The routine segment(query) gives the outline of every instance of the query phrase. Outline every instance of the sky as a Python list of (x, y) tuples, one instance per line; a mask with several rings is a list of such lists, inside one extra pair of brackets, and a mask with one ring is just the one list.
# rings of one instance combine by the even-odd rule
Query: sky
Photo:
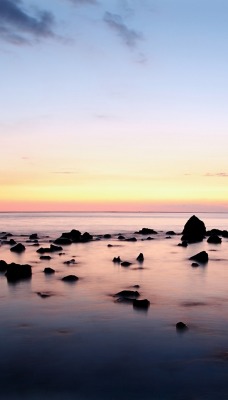
[(224, 0), (0, 0), (0, 59), (1, 71), (0, 106), (0, 211), (222, 211), (228, 211), (228, 115), (227, 111), (228, 97), (228, 2)]

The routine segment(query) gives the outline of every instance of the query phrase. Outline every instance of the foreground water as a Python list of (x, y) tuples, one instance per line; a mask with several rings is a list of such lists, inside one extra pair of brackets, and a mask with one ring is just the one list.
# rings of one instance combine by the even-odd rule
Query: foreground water
[[(174, 400), (228, 399), (228, 393), (228, 239), (223, 239), (221, 246), (205, 242), (191, 245), (186, 248), (176, 246), (180, 241), (179, 234), (166, 239), (166, 230), (173, 230), (180, 233), (191, 214), (61, 214), (0, 214), (0, 231), (13, 232), (15, 240), (26, 244), (26, 251), (20, 255), (11, 253), (9, 245), (0, 246), (0, 258), (8, 262), (29, 263), (32, 267), (32, 280), (9, 284), (4, 274), (0, 275), (0, 311), (1, 319), (0, 342), (0, 399), (67, 399), (85, 400), (108, 399)], [(111, 233), (113, 238), (65, 246), (63, 255), (51, 254), (52, 259), (48, 261), (40, 260), (37, 248), (26, 242), (29, 234), (37, 232), (42, 239), (39, 244), (46, 246), (62, 232), (74, 229), (91, 232), (95, 235)], [(124, 289), (131, 289), (137, 283), (142, 298), (150, 299), (151, 305), (147, 312), (134, 309), (131, 304), (116, 303), (112, 295)], [(133, 232), (144, 227), (149, 227), (159, 231), (152, 241), (143, 240), (139, 234), (137, 242), (120, 242), (115, 234), (122, 233), (127, 237), (133, 236)], [(207, 229), (215, 228), (228, 229), (227, 214), (196, 214), (205, 222)], [(192, 269), (189, 257), (203, 249), (209, 253), (209, 263)], [(131, 267), (125, 268), (111, 262), (115, 255), (132, 262)], [(60, 278), (69, 274), (76, 274), (80, 279), (74, 284), (64, 283)], [(181, 320), (190, 328), (181, 334), (176, 331), (175, 324)], [(47, 265), (57, 270), (53, 276), (47, 276), (42, 272)], [(140, 265), (135, 259), (141, 251), (146, 260)], [(52, 295), (47, 298), (38, 297), (37, 292), (44, 292)], [(75, 257), (75, 265), (67, 265), (63, 262)]]

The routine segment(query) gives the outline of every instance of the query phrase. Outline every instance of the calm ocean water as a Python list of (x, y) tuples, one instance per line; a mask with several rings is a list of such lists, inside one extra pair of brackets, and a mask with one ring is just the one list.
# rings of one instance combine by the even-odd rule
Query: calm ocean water
[[(167, 240), (165, 231), (172, 230), (180, 234), (185, 223), (192, 214), (184, 213), (142, 213), (0, 213), (0, 231), (12, 232), (16, 241), (26, 244), (26, 251), (20, 255), (11, 253), (9, 245), (0, 245), (0, 258), (8, 262), (30, 263), (33, 272), (31, 280), (10, 284), (2, 272), (0, 276), (0, 312), (1, 318), (0, 341), (0, 399), (15, 400), (21, 399), (112, 400), (203, 400), (228, 400), (228, 239), (223, 239), (219, 246), (203, 242), (190, 245), (186, 248), (176, 246), (181, 241), (178, 234)], [(45, 247), (62, 232), (75, 228), (95, 235), (110, 233), (113, 238), (64, 246), (63, 255), (52, 253), (50, 261), (40, 260), (37, 248), (26, 242), (30, 233), (39, 233), (40, 245)], [(151, 305), (147, 312), (134, 309), (131, 304), (116, 303), (113, 295), (123, 289), (132, 289), (135, 284), (139, 285), (140, 298), (149, 298)], [(228, 214), (196, 214), (208, 228), (228, 229)], [(151, 241), (143, 240), (139, 234), (137, 242), (120, 242), (115, 234), (122, 233), (129, 237), (144, 226), (157, 230), (158, 234)], [(209, 255), (209, 262), (196, 268), (192, 267), (188, 257), (205, 249)], [(126, 269), (111, 262), (115, 255), (133, 263)], [(60, 279), (67, 274), (76, 274), (80, 279), (74, 284), (67, 284)], [(175, 323), (183, 320), (190, 328), (181, 334), (176, 331)], [(47, 265), (55, 269), (55, 274), (48, 276), (42, 272)], [(141, 251), (145, 258), (143, 265), (137, 262), (136, 258)], [(67, 265), (63, 263), (73, 258), (77, 264)], [(46, 298), (39, 297), (38, 291), (51, 295)]]

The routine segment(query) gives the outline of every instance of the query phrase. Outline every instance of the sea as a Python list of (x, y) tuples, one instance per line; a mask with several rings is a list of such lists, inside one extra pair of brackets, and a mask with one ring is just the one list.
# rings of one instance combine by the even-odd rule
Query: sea
[[(228, 238), (222, 238), (222, 244), (209, 244), (207, 240), (184, 247), (179, 246), (184, 225), (194, 213), (69, 213), (0, 213), (0, 259), (8, 263), (29, 264), (32, 268), (31, 279), (8, 282), (4, 272), (0, 272), (0, 399), (13, 400), (137, 400), (228, 400)], [(62, 246), (62, 251), (50, 253), (51, 260), (41, 260), (37, 248), (48, 246), (64, 232), (70, 232), (73, 228), (93, 235), (93, 241)], [(214, 228), (228, 230), (228, 213), (195, 213), (205, 224), (207, 230)], [(139, 299), (149, 299), (150, 305), (147, 309), (134, 307), (131, 301), (119, 301), (116, 294), (123, 290), (139, 291)], [(25, 244), (26, 250), (20, 254), (9, 251), (12, 245), (5, 243), (3, 238), (7, 232), (13, 234), (7, 238)], [(208, 253), (209, 261), (194, 268), (190, 257), (203, 250)], [(144, 227), (153, 229), (158, 233), (150, 235), (135, 234)], [(118, 256), (131, 264), (127, 267), (113, 262), (113, 258)], [(29, 241), (29, 236), (35, 233), (39, 236), (39, 247)], [(76, 275), (79, 279), (75, 282), (65, 282), (61, 279), (68, 275)], [(186, 329), (178, 330), (175, 325), (181, 321), (188, 325)], [(54, 268), (55, 273), (48, 275), (43, 272), (46, 267)], [(119, 234), (128, 239), (135, 237), (137, 241), (119, 240)], [(144, 256), (144, 262), (137, 261), (137, 257), (142, 252)], [(166, 234), (174, 230), (175, 235)]]

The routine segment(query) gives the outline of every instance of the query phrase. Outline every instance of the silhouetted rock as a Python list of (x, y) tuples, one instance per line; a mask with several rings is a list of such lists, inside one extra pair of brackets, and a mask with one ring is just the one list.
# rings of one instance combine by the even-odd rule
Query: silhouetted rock
[(40, 255), (40, 260), (51, 260), (51, 256), (46, 255), (42, 255), (41, 257)]
[(92, 240), (93, 240), (93, 236), (87, 232), (85, 232), (81, 237), (81, 242), (82, 242), (86, 243), (84, 242), (88, 242)]
[(7, 265), (7, 268), (5, 276), (6, 276), (8, 281), (11, 282), (15, 282), (22, 279), (30, 278), (32, 274), (32, 270), (31, 266), (27, 264), (24, 265), (13, 263)]
[(64, 237), (69, 239), (73, 242), (80, 242), (81, 238), (81, 232), (77, 230), (74, 229), (69, 232), (65, 232), (61, 234), (63, 235), (60, 237)]
[(190, 256), (190, 260), (192, 260), (196, 261), (200, 263), (207, 263), (208, 261), (208, 255), (206, 251), (201, 251), (203, 252), (198, 253), (195, 255), (191, 257)]
[(152, 234), (156, 234), (158, 233), (154, 230), (150, 228), (142, 228), (142, 229), (134, 233), (139, 234), (145, 235)]
[(68, 245), (72, 244), (72, 240), (69, 238), (64, 237), (61, 237), (57, 238), (54, 242), (55, 244), (60, 245)]
[(188, 245), (188, 242), (185, 240), (184, 240), (180, 243), (178, 243), (178, 246), (185, 247), (189, 246)]
[(135, 242), (138, 240), (134, 237), (129, 238), (125, 239), (125, 241), (131, 242)]
[(42, 298), (47, 298), (51, 296), (51, 294), (46, 292), (37, 292), (37, 295)]
[(150, 301), (147, 299), (137, 300), (139, 299), (134, 299), (133, 303), (133, 307), (135, 308), (148, 309), (148, 308), (150, 305)]
[(49, 248), (44, 248), (42, 247), (37, 250), (37, 253), (43, 254), (46, 253), (58, 252), (62, 250), (63, 250), (61, 246), (58, 246), (51, 244)]
[(38, 239), (38, 234), (36, 233), (34, 233), (30, 235), (29, 238), (30, 240), (34, 240)]
[(7, 265), (9, 265), (5, 262), (7, 261), (2, 260), (0, 260), (0, 272), (5, 272), (7, 269)]
[(64, 277), (63, 276), (62, 281), (69, 282), (74, 282), (78, 280), (79, 278), (77, 276), (73, 275), (69, 275)]
[(115, 294), (114, 297), (130, 297), (135, 298), (141, 295), (139, 293), (138, 291), (126, 290), (122, 290), (124, 291), (121, 291)]
[(212, 234), (214, 235), (209, 236), (208, 240), (207, 241), (208, 243), (217, 244), (221, 244), (222, 240), (218, 235)]
[(198, 267), (200, 265), (198, 263), (194, 262), (190, 265), (193, 267)]
[(219, 229), (215, 228), (212, 229), (207, 231), (206, 232), (206, 236), (217, 235), (222, 236), (223, 231)]
[(110, 239), (111, 238), (111, 234), (104, 234), (103, 237), (105, 239)]
[(108, 244), (107, 247), (113, 247), (113, 245), (112, 244)]
[(140, 253), (136, 259), (137, 261), (142, 262), (144, 261), (144, 257), (143, 253)]
[(118, 238), (120, 240), (125, 240), (125, 237), (123, 235), (119, 235)]
[(222, 237), (224, 238), (228, 238), (228, 231), (227, 230), (223, 230), (222, 233)]
[(112, 261), (115, 263), (121, 263), (121, 260), (119, 256), (118, 257), (114, 257)]
[(175, 235), (177, 234), (173, 231), (168, 231), (167, 230), (166, 235)]
[(121, 262), (121, 266), (126, 267), (131, 266), (129, 265), (133, 264), (127, 261), (123, 261), (125, 262)]
[(26, 249), (24, 245), (20, 243), (17, 244), (9, 250), (12, 252), (15, 252), (20, 253), (24, 251), (26, 250), (24, 249)]
[(186, 241), (189, 243), (193, 243), (198, 242), (203, 240), (205, 235), (206, 235), (206, 228), (203, 221), (202, 221), (197, 217), (194, 214), (187, 222), (184, 227), (183, 234), (182, 238), (181, 239), (182, 241)]
[(3, 240), (2, 243), (4, 245), (12, 245), (10, 246), (16, 245), (16, 241), (15, 240), (11, 238), (10, 240)]
[(51, 274), (55, 273), (55, 270), (54, 269), (50, 267), (46, 267), (44, 270), (44, 273), (47, 274)]
[(187, 325), (184, 323), (180, 321), (181, 322), (176, 323), (176, 329), (179, 330), (184, 330), (188, 329)]
[(72, 260), (68, 260), (63, 263), (68, 265), (72, 264), (76, 264), (76, 263), (75, 259), (70, 259)]

